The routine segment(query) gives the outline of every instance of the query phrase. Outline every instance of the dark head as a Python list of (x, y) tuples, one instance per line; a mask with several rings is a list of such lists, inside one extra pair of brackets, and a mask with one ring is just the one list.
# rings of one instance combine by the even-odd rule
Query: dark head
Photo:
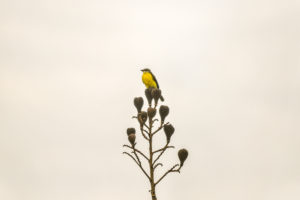
[(145, 68), (140, 71), (144, 72), (151, 72), (151, 70), (147, 68)]

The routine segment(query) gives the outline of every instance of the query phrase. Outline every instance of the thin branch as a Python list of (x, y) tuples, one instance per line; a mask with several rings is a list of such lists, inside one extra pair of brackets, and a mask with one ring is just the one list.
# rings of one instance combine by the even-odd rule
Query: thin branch
[(166, 146), (153, 152), (153, 153), (157, 153), (164, 150), (164, 149), (169, 148), (176, 148), (173, 146), (167, 146), (166, 144)]
[(153, 122), (154, 123), (156, 121), (160, 121), (158, 119), (154, 119)]
[(137, 154), (136, 153), (135, 149), (134, 148), (133, 152), (138, 161), (139, 165), (142, 166), (141, 163), (141, 162)]
[(163, 164), (161, 163), (157, 163), (154, 167), (154, 171), (155, 169), (155, 168), (159, 166), (163, 167)]
[(151, 134), (153, 135), (160, 131), (164, 126), (165, 125), (169, 124), (169, 122), (165, 123), (167, 124), (161, 124), (159, 128), (155, 131)]
[[(144, 131), (142, 125), (140, 128), (141, 133), (146, 140), (149, 141), (149, 138), (145, 135), (143, 131)], [(148, 135), (149, 135), (149, 134), (148, 133)]]
[(142, 166), (142, 164), (136, 152), (136, 149), (134, 148), (135, 144), (133, 146), (133, 152), (138, 161), (140, 167), (145, 174), (146, 175), (149, 177), (147, 173), (145, 171)]
[(138, 161), (130, 154), (127, 152), (123, 152), (123, 154), (125, 154), (129, 156), (134, 160), (137, 165), (139, 165)]
[(123, 147), (126, 147), (136, 151), (137, 152), (141, 155), (147, 160), (149, 161), (149, 158), (146, 156), (139, 150), (134, 147), (134, 148), (128, 145), (123, 145)]
[(143, 131), (149, 135), (149, 132), (148, 131), (143, 129)]
[[(149, 136), (149, 132), (145, 130), (144, 130), (142, 126), (144, 125), (145, 126), (149, 129), (149, 127), (145, 124), (143, 124), (140, 128), (141, 132), (143, 136), (146, 140), (149, 140), (144, 133), (145, 131)], [(131, 117), (137, 119), (139, 123), (140, 123), (137, 116), (133, 116)]]
[(179, 167), (179, 164), (177, 164), (172, 167), (172, 168), (165, 172), (165, 174), (154, 184), (156, 185), (168, 174), (172, 172), (176, 172), (180, 173), (180, 171), (181, 167), (177, 168), (179, 169), (174, 170), (174, 167), (175, 169), (178, 165)]
[(160, 150), (160, 153), (156, 159), (154, 160), (153, 164), (157, 163), (156, 162), (157, 160), (158, 162), (158, 160), (166, 150), (168, 147), (169, 142), (165, 145), (166, 146), (158, 151), (159, 152)]
[(150, 129), (148, 125), (144, 124), (144, 126), (148, 128), (148, 131)]
[[(150, 178), (146, 171), (144, 170), (141, 164), (137, 161), (136, 161), (134, 157), (127, 152), (123, 152), (123, 154), (126, 154), (131, 157), (140, 168), (147, 178), (150, 180)], [(137, 157), (136, 153), (135, 154)]]

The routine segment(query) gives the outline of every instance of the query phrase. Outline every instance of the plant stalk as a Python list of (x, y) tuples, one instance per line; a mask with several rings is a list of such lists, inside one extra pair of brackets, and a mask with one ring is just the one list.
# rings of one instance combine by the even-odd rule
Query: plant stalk
[(150, 176), (151, 193), (152, 200), (157, 200), (155, 189), (154, 170), (153, 161), (153, 155), (152, 138), (153, 138), (152, 129), (153, 122), (151, 118), (149, 120), (149, 160)]

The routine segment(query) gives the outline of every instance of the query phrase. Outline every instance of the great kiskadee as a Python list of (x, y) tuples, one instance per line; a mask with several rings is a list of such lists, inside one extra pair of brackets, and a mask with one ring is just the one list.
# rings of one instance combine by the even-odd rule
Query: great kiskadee
[[(154, 88), (159, 88), (159, 85), (157, 81), (155, 76), (153, 74), (150, 69), (146, 68), (141, 70), (143, 72), (142, 76), (142, 80), (146, 87), (147, 88), (151, 87)], [(161, 95), (160, 100), (163, 101), (164, 101), (164, 99)]]

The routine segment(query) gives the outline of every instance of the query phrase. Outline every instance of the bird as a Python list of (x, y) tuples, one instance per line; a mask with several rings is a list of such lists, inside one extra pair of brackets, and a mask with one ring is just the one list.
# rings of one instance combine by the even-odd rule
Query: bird
[[(143, 72), (142, 77), (142, 81), (145, 85), (147, 89), (148, 88), (150, 87), (159, 89), (159, 85), (157, 81), (155, 76), (154, 75), (151, 71), (150, 69), (146, 68), (145, 68), (141, 70)], [(164, 100), (163, 96), (160, 96), (160, 100), (163, 101), (164, 101)]]

